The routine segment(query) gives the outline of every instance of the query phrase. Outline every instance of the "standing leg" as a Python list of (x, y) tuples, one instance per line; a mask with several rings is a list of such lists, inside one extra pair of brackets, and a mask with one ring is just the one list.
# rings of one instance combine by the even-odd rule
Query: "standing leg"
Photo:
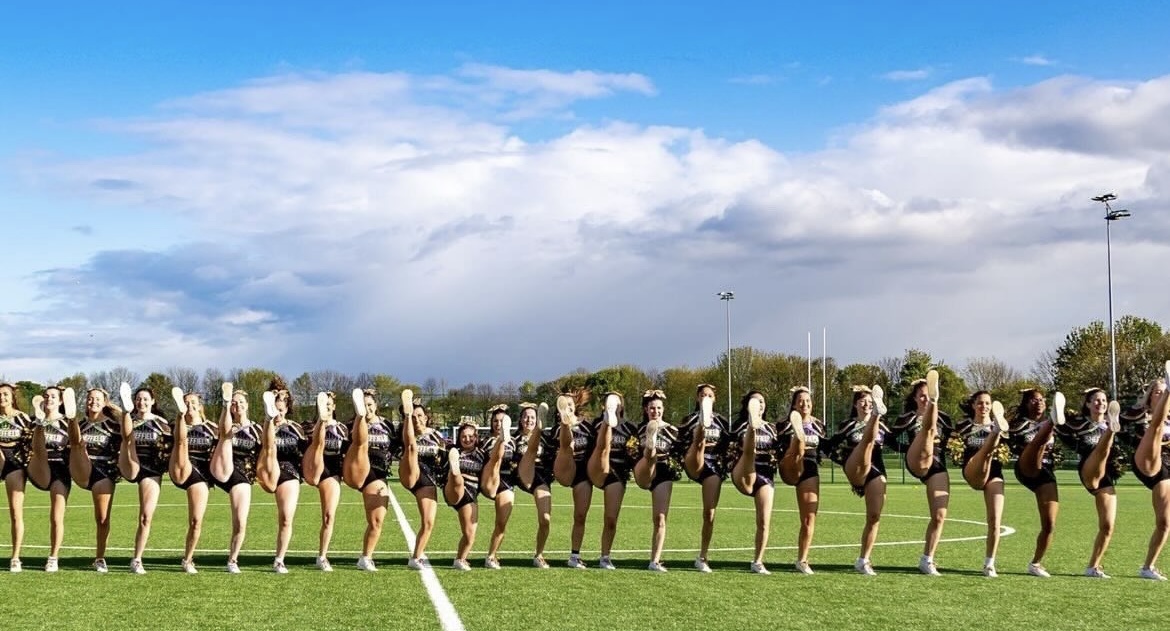
[(819, 476), (809, 478), (796, 486), (796, 496), (800, 521), (798, 540), (797, 570), (810, 575), (812, 571), (808, 567), (808, 558), (815, 529), (816, 519), (819, 507)]

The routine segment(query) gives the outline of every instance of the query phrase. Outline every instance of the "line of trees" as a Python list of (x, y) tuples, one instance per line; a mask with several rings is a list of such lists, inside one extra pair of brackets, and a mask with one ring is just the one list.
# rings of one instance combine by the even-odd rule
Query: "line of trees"
[[(1089, 387), (1108, 387), (1110, 380), (1109, 334), (1102, 320), (1071, 330), (1061, 345), (1038, 358), (1027, 376), (994, 356), (969, 358), (959, 370), (919, 349), (909, 349), (900, 357), (886, 357), (872, 364), (838, 365), (833, 358), (812, 361), (815, 410), (833, 427), (848, 416), (853, 384), (879, 384), (887, 391), (890, 410), (898, 413), (911, 384), (933, 367), (939, 370), (942, 391), (941, 410), (958, 417), (960, 402), (973, 390), (988, 390), (1008, 408), (1017, 403), (1019, 390), (1028, 387), (1064, 390), (1074, 402), (1077, 394)], [(307, 421), (313, 418), (313, 400), (318, 391), (336, 392), (339, 418), (347, 418), (353, 413), (348, 393), (354, 388), (376, 388), (382, 409), (396, 406), (397, 395), (405, 386), (422, 395), (440, 425), (451, 425), (468, 416), (482, 423), (487, 409), (494, 404), (552, 400), (561, 392), (586, 388), (597, 402), (606, 391), (618, 391), (625, 397), (630, 417), (637, 417), (639, 396), (647, 389), (661, 389), (667, 394), (666, 418), (679, 420), (693, 410), (696, 384), (714, 383), (720, 392), (718, 410), (727, 409), (721, 385), (727, 382), (729, 356), (724, 352), (711, 364), (702, 368), (679, 367), (656, 371), (625, 364), (593, 371), (581, 369), (546, 382), (509, 382), (496, 386), (484, 383), (450, 387), (445, 380), (430, 377), (420, 384), (403, 383), (394, 376), (381, 373), (349, 374), (333, 370), (310, 371), (286, 380), (297, 408), (294, 417)], [(82, 392), (94, 386), (115, 394), (121, 382), (150, 387), (156, 394), (161, 411), (169, 417), (178, 414), (168, 394), (173, 386), (202, 394), (211, 414), (218, 415), (220, 408), (219, 386), (227, 380), (252, 395), (254, 410), (259, 404), (258, 396), (279, 373), (263, 368), (234, 369), (227, 372), (212, 368), (200, 374), (188, 367), (176, 367), (142, 376), (122, 366), (105, 371), (63, 377), (54, 383)], [(761, 391), (769, 403), (769, 418), (786, 412), (792, 386), (807, 384), (808, 360), (804, 357), (745, 346), (732, 349), (730, 358), (734, 408), (749, 389)], [(1138, 398), (1149, 380), (1161, 374), (1163, 362), (1170, 357), (1170, 336), (1157, 322), (1129, 315), (1116, 322), (1119, 398), (1125, 404)], [(44, 384), (20, 380), (17, 385), (17, 406), (26, 411), (33, 396), (42, 392)], [(822, 368), (829, 379), (821, 393)]]

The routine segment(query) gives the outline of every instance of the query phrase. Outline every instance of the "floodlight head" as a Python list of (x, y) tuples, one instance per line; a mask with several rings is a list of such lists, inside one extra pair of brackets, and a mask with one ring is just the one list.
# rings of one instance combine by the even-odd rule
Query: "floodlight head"
[(1123, 218), (1127, 218), (1131, 216), (1130, 212), (1125, 209), (1120, 209), (1122, 210), (1111, 211), (1106, 214), (1105, 219), (1108, 221), (1115, 221)]
[(1116, 195), (1112, 193), (1108, 193), (1093, 197), (1090, 199), (1097, 202), (1106, 203), (1117, 199)]

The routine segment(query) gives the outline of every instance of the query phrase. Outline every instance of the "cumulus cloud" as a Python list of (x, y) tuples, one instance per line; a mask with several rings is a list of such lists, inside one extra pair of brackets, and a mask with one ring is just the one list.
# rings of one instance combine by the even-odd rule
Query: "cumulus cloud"
[[(1127, 84), (1067, 76), (1004, 92), (983, 77), (955, 81), (879, 111), (820, 151), (788, 156), (756, 140), (730, 141), (695, 128), (630, 124), (615, 118), (578, 122), (564, 133), (538, 139), (521, 135), (515, 121), (524, 116), (562, 117), (578, 100), (656, 93), (642, 75), (514, 69), (469, 64), (443, 77), (364, 72), (274, 77), (169, 101), (151, 116), (107, 123), (107, 130), (144, 141), (139, 152), (26, 165), (36, 180), (92, 202), (182, 218), (192, 228), (189, 242), (168, 249), (112, 248), (79, 265), (43, 269), (37, 276), (45, 312), (4, 314), (0, 373), (119, 363), (139, 367), (268, 365), (292, 372), (325, 367), (390, 372), (410, 381), (443, 376), (453, 382), (545, 379), (573, 369), (629, 362), (649, 367), (705, 363), (723, 346), (723, 311), (714, 292), (735, 289), (733, 342), (801, 353), (805, 331), (829, 328), (830, 353), (845, 361), (871, 361), (915, 346), (952, 360), (995, 353), (1023, 368), (1073, 326), (1103, 315), (1104, 279), (1100, 213), (1088, 199), (1107, 187), (1135, 209), (1170, 199), (1170, 137), (1160, 132), (1170, 98), (1170, 78)], [(1124, 312), (1164, 314), (1170, 302), (1147, 291), (1140, 261), (1164, 260), (1168, 219), (1137, 211), (1130, 223), (1115, 225), (1115, 293)]]

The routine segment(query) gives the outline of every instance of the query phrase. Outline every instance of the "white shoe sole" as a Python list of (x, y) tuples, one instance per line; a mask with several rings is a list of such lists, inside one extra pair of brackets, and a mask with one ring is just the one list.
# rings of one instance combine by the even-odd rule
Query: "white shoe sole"
[(701, 421), (704, 428), (710, 427), (713, 421), (713, 411), (714, 401), (712, 398), (704, 397), (701, 402)]
[(1051, 416), (1052, 423), (1057, 426), (1061, 426), (1065, 424), (1065, 417), (1066, 397), (1059, 391), (1054, 394), (1053, 401), (1053, 407)]
[(184, 398), (184, 391), (180, 388), (176, 386), (171, 389), (171, 395), (179, 412), (180, 417), (185, 417), (188, 411)]
[(1116, 433), (1120, 432), (1120, 404), (1116, 401), (1110, 401), (1107, 410), (1107, 418), (1111, 432)]
[(274, 419), (279, 413), (276, 407), (275, 402), (276, 396), (274, 391), (265, 391), (262, 396), (265, 413), (269, 420)]
[(939, 381), (939, 373), (933, 369), (928, 371), (926, 378), (926, 389), (928, 398), (930, 401), (937, 402), (940, 396)]
[(618, 417), (617, 412), (620, 401), (619, 397), (611, 394), (606, 397), (605, 402), (605, 419), (607, 423), (611, 428), (616, 426), (618, 422)]
[(230, 403), (234, 393), (234, 384), (231, 382), (223, 382), (221, 385), (221, 398), (224, 403)]
[(126, 382), (122, 382), (119, 389), (120, 400), (124, 412), (128, 412), (132, 411), (133, 401), (133, 392), (130, 385)]
[(354, 407), (355, 415), (358, 417), (365, 418), (366, 414), (365, 396), (363, 390), (354, 388), (351, 394), (351, 396)]
[(324, 392), (319, 392), (316, 397), (316, 404), (318, 416), (319, 419), (325, 419), (328, 415), (328, 395)]
[(67, 419), (72, 420), (77, 417), (77, 403), (76, 394), (73, 388), (67, 387), (62, 394), (64, 413)]
[(537, 422), (536, 429), (543, 429), (546, 422), (547, 415), (550, 407), (545, 402), (541, 402), (538, 406), (536, 411), (537, 417)]
[(992, 418), (999, 432), (1005, 433), (1009, 430), (1005, 414), (1004, 408), (1001, 402), (997, 401), (993, 401), (991, 410)]
[(789, 420), (793, 433), (800, 442), (806, 442), (807, 438), (803, 425), (803, 419), (800, 413), (796, 411), (792, 411), (789, 416)]

